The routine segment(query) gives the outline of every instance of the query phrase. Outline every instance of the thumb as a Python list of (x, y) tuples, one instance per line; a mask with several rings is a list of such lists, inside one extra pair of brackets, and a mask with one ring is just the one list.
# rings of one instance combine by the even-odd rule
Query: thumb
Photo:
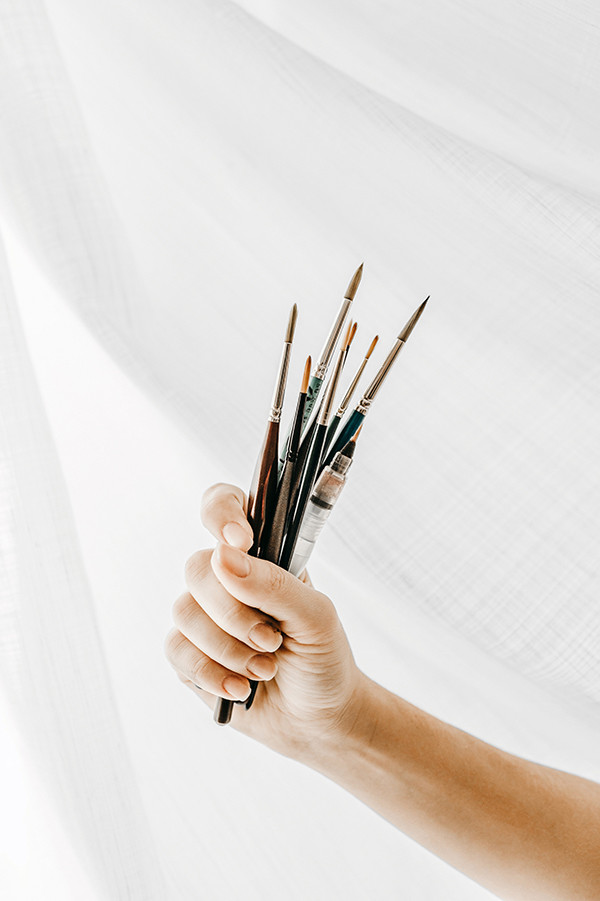
[(290, 637), (305, 641), (321, 639), (330, 633), (338, 624), (338, 617), (334, 606), (328, 597), (271, 562), (251, 557), (234, 547), (219, 542), (211, 560), (212, 568), (218, 580), (231, 595), (242, 603), (260, 610), (279, 622), (283, 632)]

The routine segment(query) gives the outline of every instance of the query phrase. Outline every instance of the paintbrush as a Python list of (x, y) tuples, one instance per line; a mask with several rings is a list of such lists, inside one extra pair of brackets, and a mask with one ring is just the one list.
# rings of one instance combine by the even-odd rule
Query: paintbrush
[[(248, 497), (248, 507), (247, 518), (253, 532), (254, 542), (248, 553), (253, 556), (260, 556), (261, 545), (268, 540), (267, 532), (270, 526), (275, 506), (277, 490), (277, 469), (279, 428), (291, 352), (297, 317), (297, 307), (295, 303), (291, 310), (285, 335), (281, 359), (264, 439), (255, 469)], [(230, 721), (234, 702), (228, 699), (218, 698), (215, 706), (214, 719), (218, 724), (225, 724)], [(256, 689), (257, 683), (250, 680), (251, 694), (245, 702), (248, 709), (252, 702)]]
[(338, 451), (351, 439), (363, 422), (375, 397), (398, 355), (404, 346), (421, 315), (429, 299), (429, 295), (412, 315), (398, 336), (395, 343), (375, 377), (365, 392), (356, 408), (352, 413), (325, 457), (324, 464), (328, 465)]
[(329, 446), (330, 446), (334, 436), (351, 400), (361, 376), (372, 353), (379, 339), (378, 336), (375, 336), (365, 356), (357, 370), (341, 403), (335, 415), (332, 419), (329, 425), (325, 443), (324, 454), (327, 454)]
[[(314, 372), (309, 383), (303, 421), (303, 430), (308, 421), (326, 376), (339, 336), (361, 281), (364, 264), (361, 263), (351, 279), (344, 296), (340, 309), (331, 329), (318, 361)], [(283, 466), (289, 438), (288, 434), (279, 463), (280, 473)]]
[(350, 329), (348, 330), (333, 373), (318, 414), (309, 459), (304, 471), (298, 498), (285, 539), (279, 563), (282, 568), (287, 569), (292, 558), (298, 534), (314, 482), (318, 472), (328, 425), (341, 372), (348, 344)]
[(276, 504), (268, 540), (264, 550), (260, 556), (272, 562), (278, 561), (287, 521), (295, 469), (297, 462), (311, 365), (310, 355), (306, 361), (300, 391), (294, 416), (285, 461), (278, 488)]
[(348, 471), (352, 465), (356, 442), (361, 429), (360, 428), (347, 445), (336, 454), (330, 466), (326, 467), (317, 480), (312, 490), (306, 513), (299, 531), (299, 535), (289, 568), (290, 573), (298, 577), (305, 567), (314, 548), (315, 544), (337, 501), (346, 483)]
[[(289, 520), (291, 520), (295, 509), (308, 456), (312, 445), (318, 423), (320, 411), (323, 403), (323, 399), (321, 399), (321, 406), (314, 411), (312, 418), (305, 430), (301, 440), (293, 476), (290, 497), (288, 520), (285, 530), (287, 532), (289, 525)], [(352, 327), (350, 322), (347, 328), (342, 347), (340, 351), (341, 355), (341, 366), (342, 368), (347, 354)]]

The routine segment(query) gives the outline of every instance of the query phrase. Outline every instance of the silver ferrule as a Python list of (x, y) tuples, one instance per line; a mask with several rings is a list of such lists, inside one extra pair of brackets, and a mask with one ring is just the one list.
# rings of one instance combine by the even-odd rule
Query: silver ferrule
[(366, 415), (369, 409), (373, 399), (369, 399), (363, 396), (360, 401), (358, 405), (356, 406), (355, 410), (363, 415)]
[(320, 360), (314, 372), (314, 376), (323, 380), (325, 377), (333, 354), (347, 315), (353, 300), (344, 298), (336, 320), (332, 328), (321, 354)]
[(289, 366), (292, 346), (291, 342), (285, 342), (283, 348), (275, 390), (268, 420), (272, 422), (279, 422), (281, 417), (282, 410)]
[(365, 357), (353, 379), (339, 407), (336, 416), (341, 417), (344, 415), (356, 388), (359, 380), (365, 368), (368, 361), (368, 357)]

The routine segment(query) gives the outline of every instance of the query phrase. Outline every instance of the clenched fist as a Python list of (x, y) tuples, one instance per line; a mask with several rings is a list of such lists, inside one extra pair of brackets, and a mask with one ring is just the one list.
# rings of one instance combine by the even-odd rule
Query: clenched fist
[(188, 590), (177, 599), (172, 610), (175, 626), (166, 639), (166, 655), (182, 681), (212, 707), (217, 696), (237, 700), (246, 699), (250, 691), (249, 678), (260, 682), (251, 711), (235, 706), (231, 725), (282, 753), (299, 759), (309, 754), (312, 744), (345, 735), (357, 718), (364, 676), (356, 665), (333, 603), (322, 593), (314, 589), (305, 575), (300, 580), (272, 563), (247, 556), (253, 537), (245, 515), (246, 499), (241, 489), (220, 483), (205, 492), (202, 503), (202, 522), (218, 541), (216, 549), (197, 550), (187, 562), (185, 572)]

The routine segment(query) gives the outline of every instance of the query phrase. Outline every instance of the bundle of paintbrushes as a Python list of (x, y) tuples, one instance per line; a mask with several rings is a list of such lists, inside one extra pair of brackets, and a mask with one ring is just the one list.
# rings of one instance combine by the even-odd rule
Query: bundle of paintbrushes
[[(333, 415), (335, 396), (358, 324), (346, 321), (362, 276), (362, 264), (352, 278), (315, 370), (310, 379), (311, 357), (307, 359), (297, 403), (290, 429), (280, 451), (279, 429), (297, 315), (296, 304), (291, 310), (264, 441), (258, 459), (249, 493), (247, 515), (255, 539), (249, 554), (268, 560), (297, 575), (302, 572), (318, 537), (345, 483), (353, 458), (357, 437), (373, 401), (392, 365), (414, 328), (429, 298), (420, 305), (403, 328), (379, 370), (366, 389), (354, 411), (341, 422), (378, 339), (375, 335), (337, 410)], [(249, 710), (259, 683), (251, 681), (252, 691), (246, 702), (235, 702), (220, 698), (215, 708), (215, 720), (222, 724), (229, 722), (234, 703), (242, 703)], [(327, 374), (342, 332), (343, 337), (329, 380)]]

